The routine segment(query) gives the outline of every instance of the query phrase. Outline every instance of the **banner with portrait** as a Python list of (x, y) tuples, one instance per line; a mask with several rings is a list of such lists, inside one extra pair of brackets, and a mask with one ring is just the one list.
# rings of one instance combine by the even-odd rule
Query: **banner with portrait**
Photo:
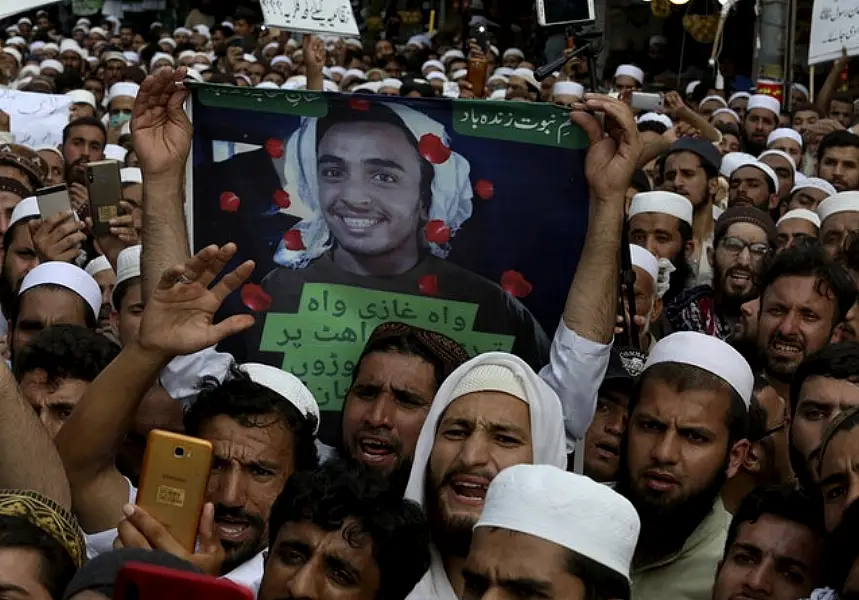
[(585, 135), (560, 107), (544, 104), (333, 94), (201, 85), (193, 87), (192, 114), (195, 129), (190, 220), (194, 248), (234, 241), (239, 247), (237, 260), (256, 260), (254, 276), (224, 307), (223, 314), (250, 313), (256, 317), (255, 328), (222, 344), (240, 362), (263, 362), (281, 367), (305, 381), (323, 410), (322, 440), (332, 444), (339, 425), (338, 416), (358, 359), (373, 328), (386, 321), (400, 321), (449, 335), (473, 354), (492, 350), (513, 351), (538, 369), (547, 361), (549, 344), (559, 321), (586, 231), (588, 195), (584, 172)]

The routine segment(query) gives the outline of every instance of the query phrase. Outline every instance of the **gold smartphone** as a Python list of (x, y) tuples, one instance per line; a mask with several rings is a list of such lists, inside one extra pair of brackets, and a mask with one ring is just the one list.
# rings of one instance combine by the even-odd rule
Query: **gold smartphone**
[(106, 235), (110, 232), (109, 221), (120, 215), (119, 204), (122, 196), (121, 187), (120, 167), (118, 161), (108, 160), (86, 164), (86, 173), (91, 217), (93, 222), (93, 233), (97, 236)]
[(209, 441), (161, 430), (152, 430), (148, 435), (136, 503), (166, 528), (179, 543), (190, 552), (194, 550), (211, 467), (213, 448)]

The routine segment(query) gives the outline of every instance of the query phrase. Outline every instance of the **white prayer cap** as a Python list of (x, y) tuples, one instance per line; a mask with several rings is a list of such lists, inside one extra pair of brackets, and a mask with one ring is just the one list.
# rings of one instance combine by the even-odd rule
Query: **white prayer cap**
[(465, 60), (465, 55), (461, 50), (457, 49), (451, 49), (442, 54), (441, 59), (442, 62), (445, 63), (450, 60), (454, 59), (458, 59)]
[(279, 42), (275, 41), (274, 42), (270, 42), (263, 47), (263, 53), (270, 49), (277, 50), (278, 50), (280, 46)]
[(421, 68), (421, 72), (426, 75), (428, 69), (433, 68), (437, 69), (441, 72), (445, 72), (445, 66), (441, 61), (437, 60), (428, 60), (424, 62)]
[(633, 65), (624, 64), (617, 67), (614, 75), (614, 79), (620, 76), (627, 76), (632, 78), (640, 84), (643, 84), (644, 80), (644, 72), (640, 68)]
[(366, 80), (366, 75), (363, 70), (352, 68), (354, 69), (348, 69), (344, 75), (344, 79), (351, 77), (359, 79), (363, 81)]
[[(120, 178), (122, 184), (128, 183), (139, 184), (143, 184), (143, 178), (141, 169), (136, 167), (127, 167), (120, 170)], [(278, 89), (277, 86), (274, 87)]]
[(859, 212), (859, 192), (853, 191), (846, 191), (837, 193), (827, 198), (820, 203), (817, 208), (817, 212), (822, 224), (830, 216), (840, 213), (847, 212)]
[(74, 39), (67, 38), (61, 41), (59, 49), (61, 54), (68, 52), (76, 52), (79, 56), (84, 57), (84, 54), (82, 49)]
[(732, 104), (735, 100), (744, 98), (747, 99), (751, 98), (751, 94), (747, 92), (736, 92), (729, 97), (728, 101), (728, 105)]
[(729, 179), (734, 170), (740, 166), (756, 160), (754, 156), (750, 154), (741, 152), (733, 152), (727, 154), (723, 157), (720, 169), (720, 175)]
[(41, 214), (38, 206), (38, 202), (36, 196), (32, 196), (23, 199), (13, 209), (9, 222), (7, 231), (10, 231), (20, 220), (40, 217)]
[(125, 59), (126, 59), (127, 63), (140, 64), (140, 57), (138, 53), (133, 51), (124, 51), (122, 54)]
[(36, 65), (28, 65), (23, 67), (19, 73), (19, 80), (22, 80), (28, 77), (32, 77), (37, 76), (41, 74), (41, 68)]
[(774, 193), (779, 194), (779, 182), (778, 177), (772, 168), (768, 165), (756, 159), (741, 162), (741, 163), (736, 166), (728, 177), (732, 178), (734, 173), (741, 168), (748, 167), (752, 167), (764, 173), (774, 185)]
[(658, 279), (659, 269), (657, 258), (648, 250), (638, 245), (630, 244), (631, 262), (632, 266), (636, 266), (642, 269), (650, 275), (655, 286)]
[(806, 181), (808, 178), (806, 175), (801, 172), (797, 171), (794, 175), (794, 180), (796, 184), (802, 183)]
[[(344, 67), (340, 66), (334, 66), (330, 68), (330, 70), (332, 74), (337, 74), (343, 77), (347, 74), (348, 70)], [(292, 62), (290, 59), (290, 64), (292, 64)]]
[(91, 35), (97, 35), (103, 38), (107, 37), (107, 33), (103, 28), (96, 26), (97, 27), (92, 27), (89, 31), (90, 36)]
[(482, 513), (475, 527), (496, 527), (529, 535), (546, 540), (577, 553), (621, 575), (629, 582), (631, 564), (640, 531), (640, 520), (637, 512), (629, 501), (606, 485), (595, 482), (590, 478), (547, 465), (518, 464), (506, 468), (499, 472), (488, 487)]
[(366, 82), (359, 85), (352, 89), (353, 92), (364, 91), (369, 91), (377, 94), (381, 84), (380, 80), (375, 82)]
[(5, 47), (1, 50), (5, 53), (15, 58), (19, 66), (22, 62), (22, 55), (19, 51), (14, 48)]
[(194, 32), (206, 38), (210, 38), (210, 30), (208, 26), (203, 24), (199, 24), (194, 26)]
[(443, 73), (435, 71), (427, 74), (425, 77), (428, 81), (439, 80), (447, 82), (448, 80), (447, 76)]
[(666, 37), (662, 35), (654, 35), (649, 38), (649, 46), (660, 45), (667, 45), (668, 41)]
[(499, 75), (504, 76), (508, 78), (514, 74), (514, 69), (507, 67), (497, 67), (493, 72), (494, 75)]
[(6, 32), (10, 34), (17, 34), (19, 31), (17, 26), (15, 25), (11, 25), (6, 28)]
[(246, 53), (242, 56), (242, 60), (249, 63), (256, 63), (257, 59), (254, 55)]
[(749, 112), (754, 109), (758, 108), (770, 111), (778, 118), (781, 111), (781, 104), (775, 97), (763, 94), (755, 94), (750, 96), (747, 107), (747, 111)]
[(350, 47), (361, 50), (363, 49), (363, 45), (360, 39), (354, 38), (348, 38), (344, 40), (344, 44), (348, 47)]
[(767, 142), (767, 146), (771, 145), (776, 141), (780, 139), (790, 139), (798, 143), (802, 148), (803, 144), (803, 140), (801, 134), (795, 130), (790, 128), (777, 128), (768, 135)]
[(501, 55), (500, 54), (498, 47), (494, 45), (490, 45), (489, 48), (489, 52), (493, 54), (497, 57)]
[(193, 35), (193, 32), (189, 29), (185, 27), (179, 27), (174, 30), (173, 34), (174, 36), (183, 35), (189, 36)]
[(25, 24), (33, 26), (32, 25), (32, 21), (30, 18), (26, 17), (22, 17), (17, 21), (18, 25)]
[(798, 91), (804, 95), (807, 101), (810, 97), (810, 92), (808, 88), (804, 85), (799, 83), (792, 83), (792, 89)]
[(20, 46), (23, 48), (27, 48), (27, 41), (22, 37), (18, 36), (14, 36), (9, 38), (6, 43), (7, 45)]
[(293, 49), (298, 48), (299, 44), (297, 40), (295, 38), (291, 38), (286, 42), (286, 46), (287, 48), (291, 48)]
[(553, 96), (562, 95), (568, 95), (582, 98), (584, 94), (584, 87), (579, 83), (572, 81), (558, 81), (553, 86), (552, 92)]
[(506, 100), (506, 89), (499, 89), (492, 92), (489, 97), (490, 100)]
[(711, 119), (719, 115), (724, 114), (728, 114), (732, 116), (739, 125), (741, 120), (738, 114), (733, 110), (729, 108), (719, 108), (711, 113)]
[(193, 58), (195, 57), (197, 53), (193, 50), (185, 50), (181, 52), (180, 52), (178, 56), (178, 60), (183, 60), (186, 58)]
[(302, 75), (294, 75), (289, 78), (281, 87), (283, 89), (294, 90), (301, 89), (305, 89), (307, 84), (307, 80), (306, 76)]
[(165, 43), (173, 49), (177, 48), (177, 42), (173, 39), (169, 37), (164, 37), (159, 39), (157, 43), (160, 44), (165, 44)]
[(685, 93), (687, 96), (693, 93), (694, 91), (701, 82), (697, 80), (689, 83), (686, 88)]
[(142, 245), (135, 245), (123, 249), (118, 255), (117, 260), (116, 279), (113, 291), (111, 295), (111, 299), (114, 309), (119, 310), (116, 296), (116, 292), (122, 283), (141, 276), (141, 263)]
[(637, 123), (653, 122), (660, 123), (670, 130), (673, 126), (673, 121), (666, 115), (653, 112), (649, 112), (642, 115), (637, 119)]
[(323, 91), (332, 92), (339, 92), (340, 88), (337, 83), (330, 80), (324, 80), (323, 83)]
[(398, 90), (400, 90), (402, 86), (402, 81), (398, 79), (392, 78), (387, 78), (381, 81), (380, 89), (385, 88), (392, 88)]
[(727, 108), (727, 103), (723, 97), (716, 95), (705, 96), (699, 103), (699, 106), (707, 102), (712, 101), (716, 102), (722, 106), (723, 108)]
[(452, 80), (457, 81), (467, 76), (467, 69), (460, 69), (452, 73), (451, 78)]
[(775, 149), (763, 151), (758, 157), (758, 160), (760, 160), (767, 156), (778, 156), (786, 160), (791, 168), (795, 176), (796, 170), (796, 165), (794, 159), (790, 155), (783, 151)]
[(747, 362), (740, 353), (727, 343), (716, 337), (696, 332), (682, 331), (671, 334), (660, 340), (653, 346), (645, 364), (644, 373), (652, 366), (663, 363), (675, 363), (693, 366), (706, 371), (720, 378), (736, 391), (748, 409), (751, 399), (754, 383), (754, 375)]
[[(497, 81), (498, 82), (502, 82), (506, 86), (510, 79), (502, 75), (494, 74), (487, 79), (487, 85)], [(554, 93), (557, 95), (557, 92)]]
[(46, 44), (46, 42), (42, 41), (35, 41), (30, 43), (29, 47), (31, 52), (35, 52), (44, 48)]
[(524, 60), (525, 56), (524, 52), (518, 48), (511, 47), (505, 50), (502, 56), (503, 59), (506, 59), (510, 57), (517, 57)]
[(152, 57), (150, 61), (150, 68), (153, 68), (157, 62), (161, 60), (165, 60), (170, 63), (171, 66), (175, 65), (175, 59), (170, 55), (166, 53), (162, 52), (156, 52)]
[(19, 297), (32, 288), (48, 284), (63, 287), (72, 291), (79, 295), (92, 310), (94, 316), (98, 316), (102, 302), (102, 295), (98, 283), (86, 271), (70, 263), (55, 261), (50, 261), (42, 263), (29, 272), (25, 277), (18, 293)]
[[(270, 62), (272, 66), (276, 64), (283, 63), (289, 64), (291, 67), (293, 64), (292, 60), (288, 57), (283, 55), (279, 55), (272, 58)], [(329, 70), (332, 72), (335, 72), (333, 67)]]
[(124, 162), (125, 158), (127, 154), (127, 150), (121, 146), (114, 144), (106, 144), (104, 150), (104, 155), (107, 160), (112, 160), (120, 162)]
[(631, 202), (628, 218), (630, 219), (639, 213), (657, 213), (671, 215), (687, 223), (691, 226), (693, 221), (693, 206), (687, 198), (676, 193), (667, 191), (649, 191), (635, 194)]
[(125, 56), (121, 53), (117, 51), (110, 51), (102, 54), (101, 60), (103, 63), (107, 63), (111, 61), (119, 61), (127, 65), (127, 60)]
[(531, 69), (523, 68), (518, 68), (513, 71), (513, 75), (521, 78), (525, 80), (528, 85), (532, 88), (538, 91), (540, 90), (540, 86), (535, 78), (534, 73)]
[(800, 208), (791, 210), (784, 214), (776, 223), (777, 228), (782, 222), (792, 219), (800, 219), (808, 221), (815, 225), (819, 229), (822, 221), (816, 212), (806, 209)]
[(112, 85), (109, 90), (107, 100), (108, 98), (108, 104), (118, 97), (127, 97), (136, 98), (140, 88), (138, 84), (131, 82), (119, 82)]
[(112, 267), (108, 259), (104, 255), (100, 255), (88, 262), (85, 269), (86, 273), (93, 277), (98, 273), (103, 271), (112, 270)]
[(791, 194), (803, 189), (814, 189), (825, 192), (827, 196), (831, 196), (837, 193), (837, 191), (832, 184), (825, 180), (817, 177), (809, 177), (804, 180), (796, 183), (792, 189)]
[(52, 42), (49, 42), (44, 45), (43, 50), (47, 52), (48, 51), (59, 52), (59, 47), (56, 43)]
[(63, 63), (55, 59), (47, 59), (40, 62), (40, 67), (42, 70), (47, 69), (52, 69), (56, 71), (61, 75), (64, 71), (64, 67)]
[(76, 25), (81, 25), (90, 26), (91, 24), (91, 20), (85, 17), (81, 17), (76, 21)]
[(276, 393), (291, 403), (302, 415), (306, 419), (311, 417), (315, 420), (314, 435), (318, 432), (320, 421), (320, 410), (317, 402), (312, 394), (308, 389), (297, 377), (278, 368), (258, 363), (244, 363), (240, 367), (249, 377), (252, 381)]
[(256, 88), (265, 89), (280, 89), (279, 85), (273, 82), (269, 81), (263, 81), (261, 82), (255, 86)]

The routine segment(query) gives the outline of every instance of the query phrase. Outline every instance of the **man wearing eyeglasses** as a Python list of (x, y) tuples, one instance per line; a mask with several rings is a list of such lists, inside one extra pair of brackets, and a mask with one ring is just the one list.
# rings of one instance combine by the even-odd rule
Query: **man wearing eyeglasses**
[(741, 305), (759, 295), (759, 280), (776, 245), (777, 235), (775, 226), (768, 214), (751, 206), (735, 206), (725, 211), (716, 222), (714, 233), (714, 247), (707, 252), (707, 258), (713, 270), (713, 284), (696, 286), (680, 294), (666, 309), (668, 319), (675, 331), (695, 331), (718, 337), (724, 340), (728, 339), (741, 315)]
[(749, 411), (749, 449), (735, 476), (726, 482), (722, 489), (722, 499), (728, 512), (734, 515), (742, 502), (755, 488), (789, 483), (794, 477), (789, 458), (789, 442), (788, 435), (789, 413), (787, 401), (779, 396), (767, 379), (756, 374), (752, 399)]

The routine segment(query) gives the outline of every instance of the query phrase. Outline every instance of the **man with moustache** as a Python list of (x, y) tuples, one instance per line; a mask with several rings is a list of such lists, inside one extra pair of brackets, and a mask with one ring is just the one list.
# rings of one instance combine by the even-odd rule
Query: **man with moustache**
[(482, 353), (461, 366), (445, 380), (434, 399), (419, 437), (405, 497), (419, 503), (425, 511), (430, 524), (433, 549), (431, 567), (409, 596), (409, 600), (453, 600), (462, 596), (464, 585), (462, 569), (469, 552), (473, 528), (481, 514), (488, 485), (501, 470), (515, 464), (546, 464), (565, 469), (567, 461), (561, 404), (555, 392), (521, 359), (510, 353)]
[(831, 258), (841, 260), (844, 256), (848, 239), (859, 230), (859, 192), (848, 191), (835, 194), (820, 203), (817, 209), (817, 213), (820, 219), (819, 239), (821, 244)]
[(767, 377), (781, 397), (789, 398), (791, 383), (798, 367), (806, 357), (827, 345), (837, 327), (844, 319), (856, 300), (856, 286), (843, 267), (831, 260), (819, 245), (801, 245), (789, 248), (778, 254), (763, 275), (759, 286), (761, 301), (757, 344)]
[(787, 211), (798, 209), (804, 209), (815, 211), (820, 203), (828, 197), (837, 193), (837, 190), (828, 182), (823, 179), (816, 177), (809, 177), (803, 181), (796, 183), (792, 189), (786, 208)]
[(740, 354), (720, 339), (693, 332), (677, 332), (659, 341), (651, 352), (631, 401), (630, 414), (616, 490), (630, 500), (639, 513), (642, 527), (633, 561), (632, 596), (633, 600), (709, 600), (715, 571), (723, 552), (730, 518), (719, 497), (724, 482), (735, 475), (748, 448), (746, 433), (754, 380), (752, 370)]
[(714, 272), (713, 285), (703, 285), (692, 288), (679, 295), (666, 309), (668, 319), (674, 331), (695, 331), (718, 337), (725, 340), (731, 335), (734, 323), (739, 320), (741, 306), (758, 295), (759, 280), (776, 245), (777, 235), (775, 227), (768, 215), (755, 208), (747, 206), (735, 206), (725, 211), (717, 222), (714, 237), (714, 248), (707, 253)]
[(763, 212), (770, 214), (778, 206), (779, 196), (779, 182), (777, 176), (770, 166), (756, 160), (749, 160), (741, 162), (730, 174), (728, 206), (752, 206)]
[(859, 342), (842, 342), (829, 345), (808, 357), (798, 368), (790, 389), (791, 416), (790, 435), (790, 454), (791, 464), (801, 485), (808, 491), (815, 491), (822, 445), (828, 429), (844, 413), (859, 406), (859, 388), (855, 381), (859, 368)]
[(743, 123), (744, 151), (757, 156), (766, 149), (768, 136), (778, 127), (781, 109), (781, 104), (776, 98), (767, 95), (755, 94), (750, 97)]
[(676, 193), (664, 191), (653, 191), (635, 194), (632, 199), (627, 217), (630, 243), (644, 247), (659, 259), (668, 259), (674, 268), (669, 278), (669, 288), (663, 297), (663, 302), (667, 304), (683, 291), (692, 270), (686, 259), (692, 248), (693, 206), (687, 198)]
[(839, 130), (830, 133), (823, 137), (818, 147), (818, 176), (831, 184), (840, 192), (859, 189), (859, 136), (847, 130)]
[(65, 181), (69, 186), (69, 190), (74, 208), (80, 211), (88, 202), (88, 194), (86, 186), (86, 164), (104, 159), (104, 150), (107, 140), (107, 132), (101, 121), (93, 117), (86, 117), (71, 122), (63, 129), (63, 136), (62, 151), (66, 167)]

